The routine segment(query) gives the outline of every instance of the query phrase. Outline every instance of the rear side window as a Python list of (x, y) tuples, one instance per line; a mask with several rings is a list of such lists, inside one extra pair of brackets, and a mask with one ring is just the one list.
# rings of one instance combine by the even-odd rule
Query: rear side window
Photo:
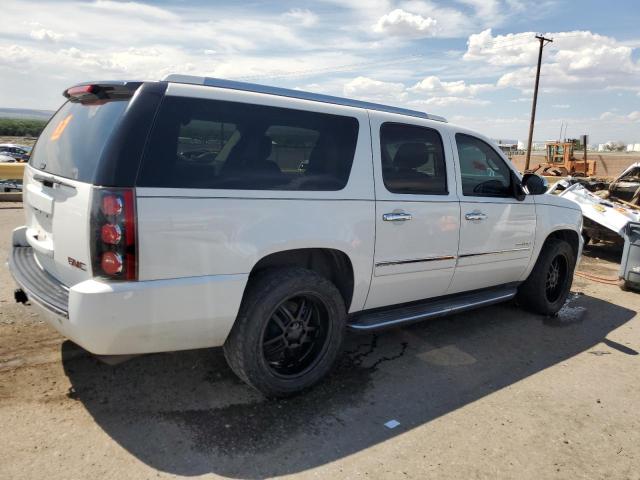
[(123, 115), (129, 102), (125, 100), (105, 100), (107, 101), (89, 103), (71, 102), (65, 103), (50, 121), (41, 134), (34, 149), (29, 162), (35, 168), (56, 175), (84, 182), (93, 183), (100, 158), (109, 138)]
[(499, 154), (485, 142), (473, 136), (459, 133), (455, 135), (458, 152), (462, 183), (463, 195), (470, 196), (512, 197), (511, 183), (511, 171)]
[(386, 188), (392, 193), (407, 194), (447, 195), (446, 174), (444, 152), (441, 136), (436, 130), (424, 127), (395, 123), (386, 123), (381, 126), (380, 136), (381, 140), (381, 156), (383, 180)]
[(358, 135), (358, 121), (354, 118), (321, 113), (223, 101), (167, 96), (164, 100), (149, 142), (138, 181), (138, 186), (180, 188), (276, 190), (340, 190), (346, 186), (353, 161)]

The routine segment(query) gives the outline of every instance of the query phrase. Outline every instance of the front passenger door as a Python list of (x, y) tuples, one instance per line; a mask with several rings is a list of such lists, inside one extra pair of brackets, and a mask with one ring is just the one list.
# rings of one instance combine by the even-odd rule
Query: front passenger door
[(532, 253), (536, 222), (535, 206), (532, 197), (528, 196), (521, 202), (514, 197), (511, 170), (500, 154), (484, 140), (464, 133), (456, 133), (455, 140), (459, 174), (458, 191), (461, 201), (461, 220), (460, 243), (457, 266), (449, 293), (455, 293), (518, 281), (528, 266)]

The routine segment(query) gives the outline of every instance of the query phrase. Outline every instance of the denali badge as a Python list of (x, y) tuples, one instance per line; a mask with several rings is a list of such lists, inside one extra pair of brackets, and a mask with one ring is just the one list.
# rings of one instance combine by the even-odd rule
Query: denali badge
[(75, 259), (71, 257), (68, 257), (68, 263), (72, 266), (81, 270), (86, 271), (86, 264)]

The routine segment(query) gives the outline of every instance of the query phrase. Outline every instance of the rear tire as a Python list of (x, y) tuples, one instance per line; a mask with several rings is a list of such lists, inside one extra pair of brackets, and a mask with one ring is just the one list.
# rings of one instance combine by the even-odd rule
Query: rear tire
[(346, 310), (343, 298), (333, 283), (313, 271), (294, 267), (267, 270), (256, 275), (247, 287), (237, 319), (224, 345), (225, 356), (232, 370), (245, 382), (268, 397), (283, 397), (290, 396), (314, 385), (330, 372), (341, 348), (345, 332)]
[(546, 241), (535, 265), (527, 280), (518, 288), (517, 301), (527, 309), (533, 312), (545, 315), (554, 315), (561, 309), (565, 302), (571, 287), (575, 266), (576, 259), (572, 248), (568, 242), (559, 239), (551, 238)]

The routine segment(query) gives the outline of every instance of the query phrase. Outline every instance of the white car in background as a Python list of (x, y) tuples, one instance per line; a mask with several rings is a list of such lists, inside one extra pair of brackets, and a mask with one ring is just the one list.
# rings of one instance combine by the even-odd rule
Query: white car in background
[(31, 151), (31, 147), (23, 145), (17, 144), (0, 144), (0, 156), (8, 156), (20, 162), (24, 162), (28, 161)]

